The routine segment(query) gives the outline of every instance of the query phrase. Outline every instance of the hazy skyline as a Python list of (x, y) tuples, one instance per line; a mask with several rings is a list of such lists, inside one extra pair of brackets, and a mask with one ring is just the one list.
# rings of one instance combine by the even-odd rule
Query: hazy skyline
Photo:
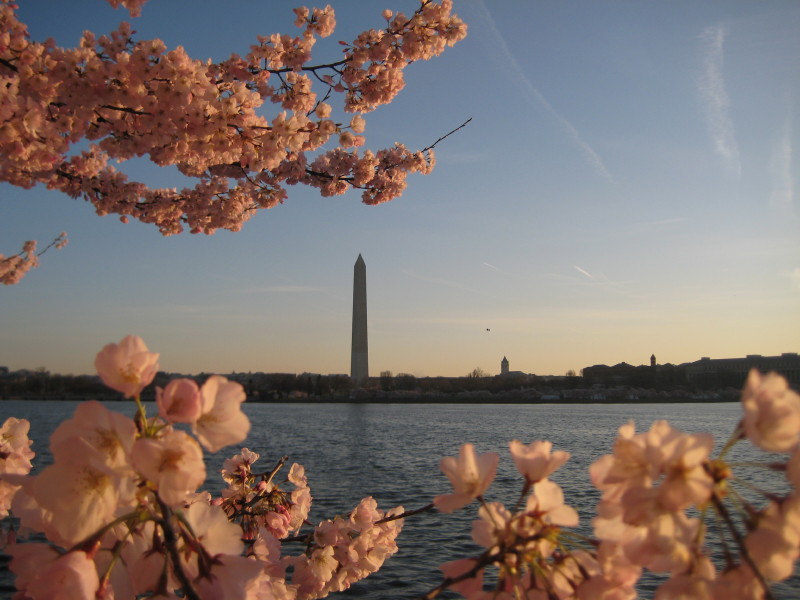
[[(378, 149), (399, 141), (411, 147), (424, 147), (472, 116), (472, 123), (437, 146), (437, 166), (430, 176), (412, 176), (403, 198), (377, 207), (362, 206), (358, 193), (322, 199), (311, 189), (290, 188), (287, 203), (254, 216), (239, 233), (163, 238), (154, 227), (95, 216), (90, 205), (40, 188), (26, 190), (3, 185), (0, 253), (14, 253), (27, 238), (46, 244), (64, 229), (71, 240), (65, 250), (48, 252), (21, 284), (0, 288), (0, 364), (13, 369), (45, 367), (55, 373), (91, 373), (95, 352), (130, 333), (142, 336), (167, 372), (349, 372), (353, 264), (360, 252), (368, 267), (370, 372), (460, 376), (477, 367), (496, 374), (505, 355), (512, 370), (557, 375), (598, 363), (646, 364), (653, 353), (661, 363), (800, 351), (800, 220), (798, 214), (797, 112), (800, 107), (800, 4), (792, 1), (635, 3), (626, 1), (547, 3), (455, 1), (456, 11), (469, 24), (468, 38), (432, 61), (412, 65), (406, 72), (407, 86), (394, 103), (366, 116), (367, 147)], [(169, 46), (184, 45), (192, 57), (218, 60), (247, 50), (258, 34), (293, 31), (291, 4), (195, 2), (190, 14), (168, 1), (150, 0), (138, 20), (97, 0), (68, 6), (35, 0), (21, 4), (19, 14), (37, 41), (52, 35), (60, 45), (75, 46), (83, 28), (106, 34), (121, 20), (131, 20), (137, 39), (163, 38)], [(337, 42), (381, 23), (382, 8), (412, 12), (413, 0), (391, 0), (374, 4), (333, 3), (339, 25), (333, 37), (314, 48), (319, 62), (339, 54)], [(164, 186), (181, 185), (177, 172), (126, 163), (119, 168)]]

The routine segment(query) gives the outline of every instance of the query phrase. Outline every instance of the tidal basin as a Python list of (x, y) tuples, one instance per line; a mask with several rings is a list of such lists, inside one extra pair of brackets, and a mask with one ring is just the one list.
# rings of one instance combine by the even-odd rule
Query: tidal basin
[[(588, 469), (593, 462), (610, 451), (619, 427), (633, 419), (638, 432), (647, 430), (654, 420), (667, 419), (672, 426), (689, 433), (713, 433), (718, 451), (742, 416), (739, 403), (515, 405), (447, 404), (245, 404), (244, 409), (253, 424), (244, 446), (260, 454), (261, 470), (269, 470), (283, 454), (305, 466), (313, 498), (310, 520), (316, 522), (350, 511), (362, 497), (372, 495), (383, 510), (402, 504), (407, 511), (427, 505), (435, 495), (449, 491), (449, 484), (437, 465), (442, 457), (457, 455), (460, 444), (471, 441), (479, 452), (497, 451), (501, 458), (496, 478), (485, 499), (512, 505), (520, 493), (522, 482), (508, 452), (508, 441), (550, 440), (556, 449), (571, 451), (571, 459), (551, 478), (564, 488), (566, 503), (574, 507), (581, 516), (579, 532), (590, 536), (593, 510), (599, 495), (589, 482)], [(408, 519), (398, 540), (400, 551), (377, 573), (343, 593), (341, 597), (378, 598), (415, 598), (441, 582), (440, 563), (479, 554), (480, 550), (470, 539), (471, 523), (477, 511), (474, 504), (449, 516), (430, 511)], [(0, 419), (12, 416), (30, 419), (34, 452), (34, 475), (50, 460), (46, 442), (58, 423), (72, 415), (76, 402), (36, 401), (5, 401), (0, 404)], [(213, 492), (222, 486), (218, 473), (223, 460), (239, 449), (230, 448), (208, 457), (207, 489)], [(764, 489), (776, 490), (782, 479), (763, 469), (751, 469), (751, 482)], [(786, 599), (800, 597), (800, 579), (797, 575), (775, 588), (775, 597)], [(729, 460), (764, 460), (764, 454), (753, 452), (749, 442), (740, 442)], [(652, 597), (653, 578), (642, 580), (640, 590), (642, 598)], [(133, 415), (133, 403), (112, 402), (107, 407)], [(287, 544), (287, 552), (301, 551)], [(147, 411), (156, 414), (152, 404)]]

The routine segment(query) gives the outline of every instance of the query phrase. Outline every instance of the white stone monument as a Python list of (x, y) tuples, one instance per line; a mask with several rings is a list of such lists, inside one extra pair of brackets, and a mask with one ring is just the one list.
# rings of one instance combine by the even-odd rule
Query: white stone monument
[(351, 357), (351, 379), (358, 384), (363, 384), (369, 378), (368, 358), (367, 309), (366, 280), (366, 265), (360, 253), (354, 267), (353, 304)]

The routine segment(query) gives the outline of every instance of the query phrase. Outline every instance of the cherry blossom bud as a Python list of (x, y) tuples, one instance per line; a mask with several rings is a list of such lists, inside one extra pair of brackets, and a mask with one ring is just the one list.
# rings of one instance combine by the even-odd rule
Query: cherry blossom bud
[(159, 415), (167, 421), (174, 423), (193, 423), (198, 419), (201, 413), (201, 408), (199, 387), (192, 379), (180, 378), (169, 381), (165, 388), (156, 387), (156, 401), (159, 411)]

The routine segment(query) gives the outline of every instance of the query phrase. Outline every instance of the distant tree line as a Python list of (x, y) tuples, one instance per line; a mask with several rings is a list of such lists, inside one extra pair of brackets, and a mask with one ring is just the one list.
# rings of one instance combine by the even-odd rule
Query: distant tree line
[[(118, 394), (108, 389), (96, 375), (53, 375), (43, 368), (10, 372), (0, 366), (0, 399), (25, 398), (59, 399), (72, 400), (96, 399), (105, 400), (119, 399)], [(226, 376), (242, 384), (251, 400), (271, 401), (294, 397), (347, 395), (353, 386), (348, 375), (335, 375), (272, 373), (233, 373)], [(154, 400), (156, 387), (164, 387), (169, 380), (175, 377), (189, 377), (201, 385), (209, 376), (204, 373), (197, 375), (183, 375), (159, 372), (151, 385), (142, 392), (143, 400)]]
[[(264, 402), (313, 398), (345, 399), (359, 393), (381, 393), (383, 397), (421, 395), (453, 395), (469, 393), (504, 394), (521, 390), (565, 397), (567, 391), (584, 390), (586, 398), (593, 391), (616, 389), (650, 390), (662, 393), (728, 389), (740, 389), (745, 379), (745, 372), (722, 371), (695, 373), (689, 379), (685, 366), (668, 364), (635, 366), (622, 363), (612, 366), (600, 365), (584, 368), (580, 376), (570, 369), (565, 376), (541, 376), (516, 372), (491, 376), (478, 366), (461, 377), (418, 377), (412, 374), (384, 371), (357, 387), (346, 374), (325, 375), (308, 373), (230, 373), (227, 377), (242, 384), (250, 400)], [(45, 369), (10, 371), (5, 367), (0, 367), (0, 399), (21, 398), (68, 399), (80, 400), (92, 398), (104, 400), (119, 399), (117, 395), (104, 386), (97, 375), (67, 375), (51, 374)], [(153, 384), (143, 392), (143, 400), (153, 400), (156, 386), (163, 387), (170, 379), (181, 375), (159, 372)], [(202, 373), (191, 377), (201, 385), (209, 375)]]

